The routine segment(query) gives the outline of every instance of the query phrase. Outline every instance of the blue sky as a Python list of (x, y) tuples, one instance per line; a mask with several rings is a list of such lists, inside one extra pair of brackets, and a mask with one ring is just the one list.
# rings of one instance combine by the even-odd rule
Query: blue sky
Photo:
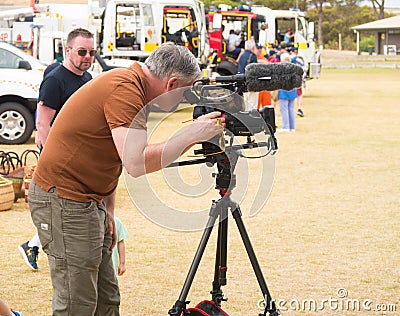
[[(385, 0), (385, 7), (390, 8), (400, 8), (400, 0)], [(370, 5), (371, 5), (371, 1), (367, 0), (364, 0), (365, 4)], [(380, 0), (379, 2), (381, 2)]]

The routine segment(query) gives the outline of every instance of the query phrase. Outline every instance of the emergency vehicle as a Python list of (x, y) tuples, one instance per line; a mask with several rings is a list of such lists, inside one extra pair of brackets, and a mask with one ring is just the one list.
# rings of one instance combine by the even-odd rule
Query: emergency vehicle
[[(203, 52), (206, 40), (206, 31), (204, 7), (202, 2), (195, 0), (176, 0), (178, 1), (164, 0), (157, 1), (151, 0), (110, 0), (100, 16), (101, 29), (100, 29), (99, 46), (101, 50), (101, 54), (106, 57), (127, 57), (133, 59), (143, 60), (161, 44), (173, 37), (176, 42), (186, 46), (194, 52), (196, 57), (200, 57)], [(97, 24), (94, 18), (92, 25)]]
[(321, 69), (321, 51), (317, 49), (314, 37), (315, 29), (314, 22), (308, 20), (305, 13), (297, 9), (281, 10), (272, 10), (268, 7), (256, 6), (252, 6), (252, 12), (264, 16), (266, 24), (260, 34), (258, 41), (267, 48), (273, 44), (278, 47), (280, 43), (284, 40), (284, 35), (290, 28), (294, 35), (293, 42), (293, 46), (298, 48), (298, 56), (302, 57), (305, 63), (307, 79), (319, 78)]
[(316, 48), (316, 44), (314, 38), (314, 22), (309, 21), (304, 12), (295, 9), (283, 10), (272, 10), (269, 8), (255, 5), (250, 6), (241, 5), (231, 10), (229, 6), (221, 6), (221, 8), (213, 12), (208, 13), (209, 26), (208, 28), (210, 49), (215, 51), (214, 58), (215, 71), (221, 75), (231, 75), (237, 73), (236, 61), (232, 59), (227, 50), (227, 40), (230, 30), (240, 31), (243, 45), (245, 40), (253, 39), (258, 43), (264, 46), (267, 54), (269, 48), (273, 46), (278, 47), (284, 39), (284, 33), (290, 28), (293, 30), (294, 36), (293, 46), (298, 48), (298, 55), (304, 59), (307, 79), (315, 78), (319, 78), (321, 67), (321, 52)]
[[(71, 29), (78, 27), (86, 28), (95, 34), (95, 43), (102, 57), (109, 59), (121, 59), (144, 60), (162, 43), (166, 40), (167, 35), (173, 35), (177, 38), (180, 29), (180, 44), (186, 46), (194, 52), (201, 62), (206, 62), (208, 54), (207, 33), (204, 5), (200, 0), (120, 0), (98, 1), (88, 0), (88, 4), (67, 4), (61, 5), (51, 4), (43, 5), (35, 4), (36, 14), (31, 22), (19, 22), (4, 30), (0, 29), (0, 34), (4, 31), (9, 42), (21, 44), (26, 50), (30, 50), (32, 55), (44, 62), (49, 63), (55, 60), (65, 42), (66, 36)], [(167, 22), (171, 25), (171, 30), (166, 30)]]
[(0, 144), (21, 144), (26, 142), (31, 136), (34, 126), (34, 115), (40, 84), (43, 78), (43, 73), (46, 65), (12, 45), (7, 43), (0, 42)]
[(240, 32), (242, 47), (244, 49), (244, 42), (252, 38), (257, 42), (258, 42), (262, 25), (265, 21), (265, 17), (251, 11), (251, 7), (242, 5), (241, 5), (234, 9), (230, 9), (226, 6), (222, 6), (217, 11), (209, 12), (207, 16), (209, 24), (208, 30), (210, 50), (216, 52), (214, 56), (215, 71), (220, 75), (232, 75), (237, 73), (237, 66), (235, 60), (228, 54), (227, 40), (231, 30), (238, 31)]

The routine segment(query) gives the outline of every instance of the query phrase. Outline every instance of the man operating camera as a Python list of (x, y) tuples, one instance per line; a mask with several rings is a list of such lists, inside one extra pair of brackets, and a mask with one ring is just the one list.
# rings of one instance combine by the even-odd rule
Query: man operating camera
[[(55, 121), (48, 137), (29, 190), (29, 203), (32, 219), (38, 231), (43, 250), (48, 257), (53, 287), (53, 315), (87, 316), (91, 315), (112, 316), (119, 315), (120, 295), (112, 264), (110, 249), (115, 245), (116, 239), (113, 209), (117, 184), (123, 166), (134, 178), (161, 169), (175, 160), (192, 145), (208, 140), (222, 131), (223, 127), (219, 122), (220, 112), (213, 112), (202, 116), (193, 122), (186, 133), (177, 135), (160, 144), (148, 144), (146, 127), (147, 111), (142, 111), (150, 101), (164, 93), (188, 86), (201, 77), (201, 72), (194, 56), (186, 47), (165, 43), (151, 54), (143, 64), (135, 62), (128, 68), (115, 69), (100, 75), (86, 84), (70, 97)], [(126, 141), (128, 133), (130, 142)]]

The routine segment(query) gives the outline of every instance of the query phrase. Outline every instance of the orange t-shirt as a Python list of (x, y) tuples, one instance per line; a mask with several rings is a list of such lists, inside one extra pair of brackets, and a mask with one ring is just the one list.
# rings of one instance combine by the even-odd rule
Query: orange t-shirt
[(271, 96), (271, 92), (269, 91), (262, 91), (260, 92), (259, 93), (258, 104), (258, 108), (260, 109), (266, 106), (268, 106), (272, 104)]
[(112, 129), (118, 127), (130, 127), (136, 117), (134, 128), (141, 128), (146, 129), (146, 118), (149, 113), (138, 112), (146, 106), (145, 96), (148, 86), (141, 68), (141, 64), (135, 62), (128, 68), (115, 69), (101, 74), (84, 85), (69, 98), (58, 115), (51, 129), (36, 169), (33, 180), (43, 189), (47, 191), (54, 186), (58, 196), (64, 198), (82, 202), (96, 201), (98, 204), (115, 190), (122, 170), (122, 163), (114, 144), (111, 133)]

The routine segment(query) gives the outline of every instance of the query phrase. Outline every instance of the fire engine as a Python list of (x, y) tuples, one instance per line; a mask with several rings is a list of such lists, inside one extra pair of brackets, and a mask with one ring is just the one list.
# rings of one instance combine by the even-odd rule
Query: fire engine
[(210, 49), (216, 51), (214, 63), (216, 72), (221, 75), (231, 75), (237, 73), (236, 61), (228, 54), (226, 40), (228, 37), (230, 30), (240, 30), (243, 44), (245, 40), (253, 39), (267, 48), (273, 46), (278, 47), (284, 38), (284, 34), (289, 27), (294, 31), (294, 39), (293, 46), (298, 47), (298, 55), (304, 59), (306, 66), (306, 71), (307, 79), (315, 78), (319, 78), (321, 67), (321, 53), (316, 47), (314, 39), (314, 22), (308, 21), (305, 13), (295, 9), (285, 10), (272, 10), (266, 7), (258, 6), (247, 6), (241, 5), (234, 9), (231, 9), (227, 6), (222, 6), (218, 11), (208, 13), (209, 26), (208, 28)]
[[(143, 61), (148, 56), (169, 36), (179, 37), (179, 43), (188, 47), (203, 63), (207, 61), (208, 52), (207, 41), (207, 30), (203, 3), (198, 0), (120, 0), (97, 1), (88, 0), (88, 4), (75, 5), (71, 4), (59, 5), (40, 5), (36, 3), (34, 9), (36, 13), (32, 21), (15, 23), (12, 27), (7, 28), (4, 38), (11, 43), (17, 44), (45, 63), (50, 63), (55, 60), (66, 40), (66, 36), (71, 29), (78, 27), (86, 28), (94, 33), (96, 45), (102, 57), (109, 59), (131, 59)], [(171, 26), (167, 31), (167, 25)], [(106, 3), (103, 7), (101, 3)]]
[(294, 36), (293, 46), (298, 48), (298, 55), (302, 57), (305, 62), (307, 79), (319, 78), (321, 69), (321, 52), (316, 48), (316, 44), (314, 40), (314, 30), (315, 32), (314, 22), (309, 21), (304, 12), (302, 12), (295, 8), (287, 10), (272, 10), (269, 8), (261, 6), (252, 6), (252, 12), (264, 16), (266, 24), (259, 38), (259, 42), (263, 45), (268, 47), (274, 43), (277, 47), (284, 39), (284, 34), (289, 28), (293, 30)]
[(199, 40), (198, 25), (196, 17), (192, 8), (184, 7), (171, 7), (164, 7), (163, 17), (161, 42), (163, 43), (169, 41), (171, 41), (179, 45), (183, 45), (187, 47), (197, 57), (199, 57)]
[(221, 6), (217, 11), (209, 12), (207, 16), (209, 24), (208, 30), (210, 50), (216, 52), (213, 63), (216, 65), (215, 70), (219, 75), (231, 75), (237, 73), (237, 66), (234, 58), (229, 55), (227, 47), (227, 39), (231, 30), (240, 32), (242, 47), (244, 49), (244, 42), (252, 38), (257, 42), (258, 42), (262, 24), (265, 23), (265, 17), (251, 11), (251, 7), (241, 5), (234, 9), (230, 9), (226, 6)]
[(116, 57), (127, 57), (133, 59), (143, 60), (162, 43), (172, 38), (179, 44), (187, 46), (199, 59), (203, 55), (209, 53), (206, 50), (206, 30), (204, 7), (203, 3), (197, 0), (162, 0), (158, 1), (152, 0), (110, 0), (102, 12), (97, 18), (95, 14), (91, 14), (93, 18), (91, 25), (101, 24), (100, 30), (99, 45), (102, 55), (109, 58)]

